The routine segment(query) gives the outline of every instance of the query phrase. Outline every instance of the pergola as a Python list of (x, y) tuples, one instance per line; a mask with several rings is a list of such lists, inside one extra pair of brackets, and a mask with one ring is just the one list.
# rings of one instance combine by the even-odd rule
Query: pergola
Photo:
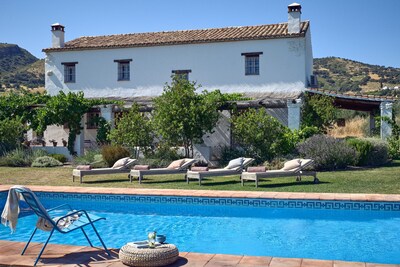
[[(361, 94), (349, 93), (342, 94), (335, 91), (331, 91), (319, 89), (310, 88), (305, 91), (312, 94), (318, 94), (323, 95), (330, 96), (334, 98), (334, 105), (339, 108), (360, 111), (369, 112), (370, 116), (370, 131), (375, 127), (375, 116), (379, 114), (382, 117), (387, 117), (392, 118), (392, 110), (393, 102), (397, 101), (398, 98), (389, 96), (385, 96), (365, 95)], [(391, 135), (391, 126), (385, 121), (381, 119), (381, 138), (384, 139)]]

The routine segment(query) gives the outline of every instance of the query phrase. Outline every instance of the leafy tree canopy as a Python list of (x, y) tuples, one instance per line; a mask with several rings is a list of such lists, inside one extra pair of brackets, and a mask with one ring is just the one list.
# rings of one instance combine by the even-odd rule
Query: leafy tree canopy
[(155, 109), (154, 114), (154, 123), (157, 133), (161, 136), (163, 140), (171, 145), (176, 146), (184, 145), (186, 157), (193, 157), (193, 143), (202, 143), (202, 136), (209, 131), (210, 133), (215, 126), (219, 118), (218, 108), (223, 104), (223, 95), (217, 90), (210, 92), (205, 91), (198, 93), (195, 91), (201, 86), (197, 86), (195, 82), (191, 82), (184, 79), (181, 79), (177, 76), (172, 76), (172, 84), (166, 84), (162, 95), (158, 97), (154, 100)]
[(275, 156), (284, 154), (291, 151), (287, 151), (291, 145), (288, 142), (291, 137), (290, 130), (284, 126), (276, 119), (267, 113), (265, 109), (249, 109), (244, 112), (234, 116), (232, 118), (233, 127), (232, 128), (235, 139), (245, 150), (245, 154), (255, 158), (259, 162), (272, 159)]
[(134, 103), (128, 113), (123, 116), (117, 123), (116, 128), (112, 129), (109, 135), (109, 139), (116, 145), (121, 145), (134, 148), (135, 150), (135, 156), (138, 157), (139, 155), (140, 148), (146, 149), (151, 146), (154, 138), (151, 123), (149, 119), (139, 112), (139, 106)]

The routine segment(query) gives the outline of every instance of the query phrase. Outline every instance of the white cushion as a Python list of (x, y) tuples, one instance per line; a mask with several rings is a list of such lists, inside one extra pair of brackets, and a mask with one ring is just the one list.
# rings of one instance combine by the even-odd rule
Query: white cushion
[(185, 159), (178, 159), (180, 160), (176, 160), (171, 163), (167, 168), (168, 169), (176, 169), (180, 168), (185, 161)]
[(116, 161), (112, 167), (114, 169), (119, 169), (125, 167), (125, 166), (127, 163), (129, 159), (129, 157), (124, 157), (126, 158), (122, 158)]
[(237, 158), (230, 161), (229, 164), (223, 169), (235, 169), (242, 166), (244, 161), (244, 158), (242, 157), (238, 158)]
[(301, 165), (301, 160), (299, 159), (295, 159), (285, 162), (284, 167), (281, 169), (286, 171), (290, 170), (293, 170), (300, 167)]

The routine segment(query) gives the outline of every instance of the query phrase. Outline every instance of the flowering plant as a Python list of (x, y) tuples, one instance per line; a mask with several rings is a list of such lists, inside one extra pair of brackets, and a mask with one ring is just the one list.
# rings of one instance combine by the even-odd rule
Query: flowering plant
[(155, 248), (155, 243), (157, 234), (156, 231), (152, 231), (154, 232), (149, 232), (148, 235), (148, 244), (150, 248)]

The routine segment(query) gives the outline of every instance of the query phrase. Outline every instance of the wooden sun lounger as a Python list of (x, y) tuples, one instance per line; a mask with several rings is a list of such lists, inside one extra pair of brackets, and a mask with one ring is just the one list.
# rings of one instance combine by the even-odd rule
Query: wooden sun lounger
[(187, 158), (189, 159), (185, 159), (185, 163), (180, 167), (175, 169), (167, 168), (157, 168), (145, 170), (136, 170), (134, 169), (130, 170), (130, 182), (132, 182), (133, 178), (137, 178), (140, 184), (144, 176), (151, 175), (156, 175), (177, 174), (182, 174), (186, 175), (186, 173), (188, 169), (192, 164), (196, 162), (196, 160), (195, 159), (191, 159)]
[(97, 169), (86, 170), (82, 170), (74, 169), (72, 174), (73, 178), (73, 182), (75, 181), (75, 177), (79, 177), (81, 184), (83, 181), (83, 176), (94, 175), (114, 174), (123, 173), (121, 174), (125, 173), (129, 175), (130, 169), (128, 168), (117, 169), (109, 168), (95, 168)]
[(308, 171), (302, 170), (305, 168), (309, 166), (313, 163), (313, 161), (309, 159), (304, 159), (306, 160), (302, 160), (302, 162), (301, 167), (297, 168), (293, 170), (282, 170), (284, 169), (276, 170), (270, 170), (263, 172), (242, 172), (241, 176), (241, 180), (242, 186), (244, 185), (244, 181), (248, 180), (255, 181), (255, 186), (258, 187), (259, 180), (263, 178), (267, 178), (290, 177), (296, 177), (296, 181), (301, 181), (303, 175), (304, 176), (310, 176), (314, 177), (314, 183), (318, 183), (320, 181), (319, 180), (316, 176), (316, 172), (314, 171)]
[(201, 185), (201, 182), (203, 178), (208, 177), (225, 176), (234, 175), (240, 175), (242, 172), (244, 167), (245, 168), (249, 165), (255, 160), (251, 158), (244, 158), (244, 161), (242, 166), (232, 169), (212, 169), (208, 171), (190, 171), (189, 169), (186, 175), (186, 179), (187, 183), (189, 183), (189, 179), (195, 179), (199, 180), (199, 185)]
[(130, 174), (129, 176), (131, 166), (138, 160), (135, 159), (130, 159), (128, 163), (124, 166), (116, 168), (97, 168), (88, 170), (84, 170), (74, 169), (72, 173), (73, 182), (75, 181), (75, 177), (79, 177), (81, 184), (83, 181), (83, 176), (94, 175), (115, 174), (124, 173), (128, 174), (128, 178), (130, 178)]

